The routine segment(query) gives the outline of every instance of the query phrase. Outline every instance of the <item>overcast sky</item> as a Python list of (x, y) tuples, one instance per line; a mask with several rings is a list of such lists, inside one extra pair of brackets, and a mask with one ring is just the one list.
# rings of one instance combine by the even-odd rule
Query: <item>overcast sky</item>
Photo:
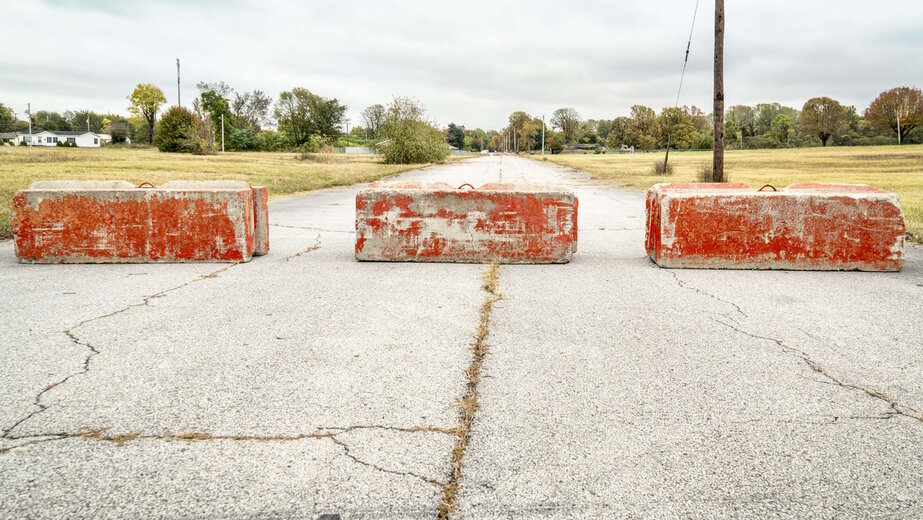
[[(388, 102), (392, 96), (414, 96), (426, 105), (429, 116), (444, 126), (452, 121), (467, 127), (500, 128), (514, 109), (550, 116), (556, 107), (574, 106), (583, 118), (609, 118), (626, 114), (633, 103), (660, 108), (673, 105), (696, 0), (546, 2), (381, 0), (369, 2), (242, 0), (201, 1), (52, 0), (4, 2), (0, 27), (5, 49), (0, 54), (0, 101), (22, 115), (29, 101), (34, 111), (91, 109), (100, 112), (126, 113), (126, 97), (138, 82), (151, 82), (162, 88), (172, 105), (176, 103), (176, 56), (182, 62), (182, 100), (187, 107), (196, 93), (195, 82), (223, 80), (238, 90), (260, 89), (275, 98), (280, 91), (299, 86), (346, 104), (354, 124), (367, 104)], [(863, 110), (879, 92), (900, 85), (923, 87), (923, 4), (918, 0), (728, 0), (726, 18), (726, 96), (728, 105), (775, 101), (800, 107), (807, 98), (826, 95)], [(714, 1), (701, 0), (680, 104), (694, 104), (711, 111)]]

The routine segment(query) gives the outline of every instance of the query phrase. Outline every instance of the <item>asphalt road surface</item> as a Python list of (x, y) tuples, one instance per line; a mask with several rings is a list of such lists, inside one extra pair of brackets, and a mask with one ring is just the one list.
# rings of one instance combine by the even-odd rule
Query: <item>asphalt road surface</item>
[[(271, 253), (245, 264), (99, 265), (19, 265), (10, 242), (0, 242), (0, 518), (47, 518), (435, 518), (453, 473), (459, 409), (483, 304), (483, 265), (462, 264), (358, 263), (353, 257), (355, 186), (273, 201), (270, 205)], [(405, 179), (463, 182), (538, 182), (570, 186), (579, 196), (579, 247), (570, 265), (500, 267), (499, 299), (490, 315), (485, 375), (477, 386), (479, 404), (461, 465), (454, 518), (655, 518), (716, 517), (923, 518), (923, 249), (908, 245), (906, 269), (899, 273), (665, 270), (650, 262), (643, 249), (643, 194), (598, 185), (580, 173), (518, 157), (484, 157), (401, 175)]]

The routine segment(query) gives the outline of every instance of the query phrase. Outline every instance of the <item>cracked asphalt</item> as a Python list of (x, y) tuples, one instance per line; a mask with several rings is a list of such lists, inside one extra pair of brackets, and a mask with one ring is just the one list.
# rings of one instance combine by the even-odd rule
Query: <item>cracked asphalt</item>
[[(460, 421), (458, 402), (469, 391), (466, 377), (485, 299), (482, 265), (358, 263), (353, 259), (354, 186), (272, 201), (270, 208), (271, 253), (245, 264), (99, 265), (19, 265), (10, 242), (0, 242), (0, 518), (320, 518), (435, 518), (455, 468), (453, 457)], [(460, 468), (454, 518), (640, 518), (731, 517), (784, 518), (923, 518), (923, 249), (908, 245), (906, 269), (899, 273), (667, 270), (654, 266), (643, 250), (643, 194), (599, 185), (580, 173), (517, 157), (483, 157), (403, 174), (402, 179), (466, 182), (547, 182), (574, 188), (580, 200), (578, 251), (570, 265), (501, 266), (498, 277), (500, 298), (492, 308), (475, 411)]]

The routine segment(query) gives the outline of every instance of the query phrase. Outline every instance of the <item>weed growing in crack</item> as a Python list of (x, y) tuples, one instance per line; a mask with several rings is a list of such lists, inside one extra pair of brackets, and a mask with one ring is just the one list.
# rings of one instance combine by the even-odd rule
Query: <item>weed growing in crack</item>
[(479, 322), (474, 343), (471, 347), (473, 356), (465, 372), (467, 382), (465, 395), (458, 400), (459, 414), (459, 422), (456, 432), (457, 440), (452, 452), (452, 471), (448, 483), (443, 486), (443, 496), (438, 515), (438, 519), (446, 519), (456, 508), (457, 492), (460, 480), (464, 457), (470, 437), (474, 417), (479, 407), (478, 386), (484, 369), (483, 362), (490, 349), (486, 341), (489, 331), (490, 319), (494, 306), (502, 297), (498, 287), (499, 264), (495, 262), (488, 267), (483, 276), (482, 289), (488, 293), (479, 311)]

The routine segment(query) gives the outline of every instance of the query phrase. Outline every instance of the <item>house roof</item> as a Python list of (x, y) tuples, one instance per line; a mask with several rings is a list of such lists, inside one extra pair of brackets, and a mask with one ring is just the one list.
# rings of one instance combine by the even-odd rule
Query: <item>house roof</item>
[[(96, 135), (92, 132), (86, 131), (69, 131), (47, 130), (34, 130), (31, 135), (35, 135), (43, 133), (50, 133), (59, 136), (77, 136), (86, 134), (90, 133)], [(29, 132), (21, 132), (20, 135), (29, 135)]]
[(0, 132), (0, 139), (9, 139), (17, 137), (18, 134), (14, 133), (6, 133)]

